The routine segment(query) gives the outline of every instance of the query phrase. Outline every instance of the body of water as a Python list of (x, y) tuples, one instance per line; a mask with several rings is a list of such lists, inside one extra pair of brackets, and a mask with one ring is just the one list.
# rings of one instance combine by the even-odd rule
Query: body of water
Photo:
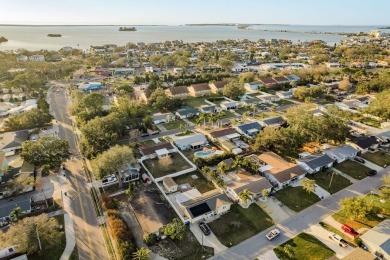
[[(380, 26), (306, 26), (284, 25), (255, 25), (249, 30), (241, 30), (234, 26), (135, 26), (138, 31), (130, 32), (125, 31), (123, 32), (118, 31), (120, 26), (0, 26), (0, 35), (7, 38), (9, 42), (0, 43), (0, 50), (15, 50), (21, 48), (31, 50), (38, 50), (42, 49), (57, 50), (65, 46), (70, 46), (74, 48), (87, 49), (92, 45), (114, 44), (123, 45), (129, 42), (159, 42), (167, 40), (182, 40), (185, 42), (197, 42), (201, 41), (210, 42), (218, 40), (237, 39), (248, 39), (254, 41), (261, 39), (286, 39), (296, 42), (300, 41), (323, 40), (330, 44), (338, 43), (345, 38), (339, 35), (327, 34), (316, 34), (307, 32), (328, 32), (349, 33), (361, 31), (368, 32), (377, 28)], [(49, 33), (56, 34), (61, 34), (63, 37), (46, 37)], [(282, 30), (288, 32), (278, 32)]]

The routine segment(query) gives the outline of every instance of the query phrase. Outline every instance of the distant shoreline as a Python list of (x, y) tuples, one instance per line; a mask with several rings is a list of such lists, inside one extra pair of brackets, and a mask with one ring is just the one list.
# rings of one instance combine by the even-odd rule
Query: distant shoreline
[(170, 26), (168, 25), (31, 25), (13, 24), (0, 24), (0, 26), (17, 27), (110, 27), (127, 26)]

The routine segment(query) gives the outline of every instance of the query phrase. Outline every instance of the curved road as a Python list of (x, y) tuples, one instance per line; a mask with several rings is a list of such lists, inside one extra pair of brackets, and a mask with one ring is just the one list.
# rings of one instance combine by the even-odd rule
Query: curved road
[(67, 109), (68, 101), (65, 92), (66, 84), (58, 84), (48, 93), (51, 111), (59, 125), (59, 137), (64, 140), (68, 141), (73, 158), (65, 164), (70, 173), (67, 177), (69, 183), (68, 187), (68, 196), (69, 205), (64, 204), (64, 208), (67, 212), (71, 213), (73, 217), (76, 239), (79, 255), (79, 259), (83, 260), (100, 259), (104, 260), (109, 259), (104, 242), (103, 236), (98, 224), (97, 218), (87, 185), (87, 181), (84, 175), (81, 161), (77, 158), (81, 158), (74, 136), (72, 129), (72, 122), (68, 114)]

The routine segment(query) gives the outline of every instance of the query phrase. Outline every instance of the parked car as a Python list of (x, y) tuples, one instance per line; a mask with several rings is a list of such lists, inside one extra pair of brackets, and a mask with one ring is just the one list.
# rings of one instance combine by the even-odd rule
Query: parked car
[(273, 239), (279, 235), (281, 234), (279, 233), (281, 233), (279, 229), (273, 229), (275, 230), (271, 230), (266, 236), (268, 240), (272, 240)]
[(149, 136), (149, 133), (143, 133), (142, 132), (141, 137), (144, 137)]
[(354, 160), (360, 163), (364, 164), (365, 162), (365, 160), (359, 157), (354, 157)]
[(211, 234), (211, 231), (207, 224), (203, 222), (200, 222), (199, 225), (199, 227), (203, 233), (207, 236)]
[(156, 135), (160, 133), (159, 131), (154, 131), (150, 134), (152, 135)]
[(348, 243), (338, 235), (332, 232), (329, 233), (329, 238), (334, 241), (337, 242), (340, 247), (347, 247), (348, 245)]
[(377, 174), (377, 171), (375, 170), (371, 170), (367, 172), (366, 175), (369, 176), (373, 176)]
[(341, 229), (346, 233), (352, 235), (354, 237), (360, 236), (358, 235), (360, 234), (353, 229), (353, 228), (346, 224), (342, 225)]

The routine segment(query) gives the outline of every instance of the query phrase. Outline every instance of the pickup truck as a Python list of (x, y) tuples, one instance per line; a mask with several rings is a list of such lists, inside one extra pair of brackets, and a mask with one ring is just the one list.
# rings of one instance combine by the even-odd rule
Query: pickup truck
[(279, 229), (273, 229), (275, 230), (271, 230), (266, 236), (268, 240), (272, 240), (273, 239), (279, 235), (281, 233)]
[(347, 247), (348, 245), (348, 243), (343, 239), (342, 238), (342, 237), (332, 232), (329, 233), (329, 238), (337, 243), (341, 247)]

